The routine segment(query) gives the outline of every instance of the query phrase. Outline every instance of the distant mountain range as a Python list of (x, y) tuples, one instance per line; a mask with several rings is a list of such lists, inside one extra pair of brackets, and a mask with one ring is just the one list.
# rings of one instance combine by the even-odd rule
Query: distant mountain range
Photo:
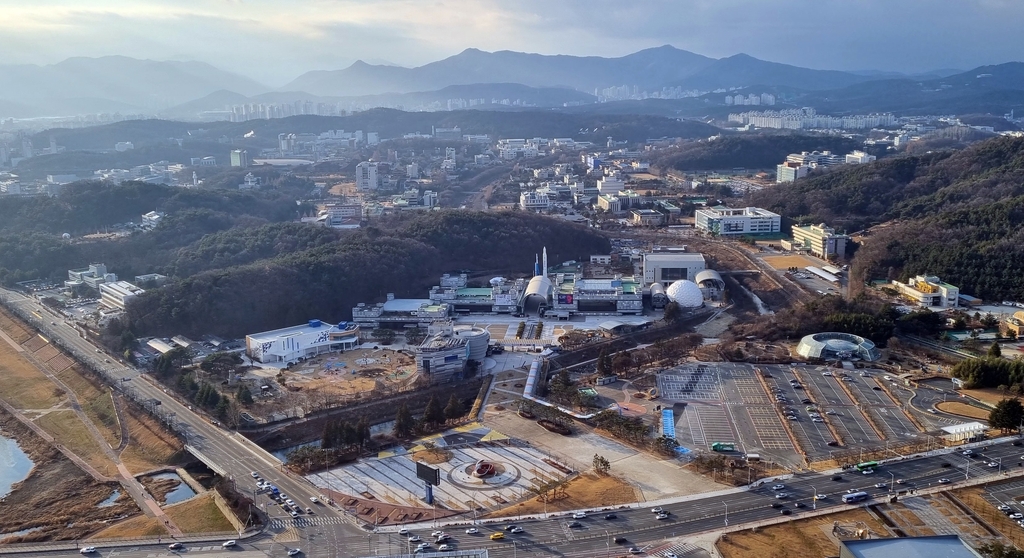
[[(415, 68), (358, 61), (345, 69), (308, 72), (277, 89), (203, 63), (140, 60), (127, 57), (73, 58), (51, 65), (0, 65), (0, 117), (58, 116), (112, 111), (194, 120), (201, 112), (222, 110), (234, 104), (253, 103), (325, 102), (360, 107), (374, 106), (447, 108), (446, 99), (518, 99), (523, 103), (546, 108), (592, 103), (603, 88), (626, 86), (650, 93), (671, 87), (704, 92), (745, 88), (751, 92), (782, 91), (782, 106), (812, 106), (822, 111), (842, 112), (865, 110), (978, 112), (1013, 108), (1024, 89), (1024, 71), (1019, 63), (983, 67), (967, 72), (940, 69), (925, 75), (907, 75), (869, 70), (854, 72), (811, 69), (761, 60), (745, 54), (716, 59), (664, 45), (616, 58), (541, 55), (509, 51), (489, 52), (473, 49)], [(709, 97), (691, 106), (698, 111), (721, 102)]]

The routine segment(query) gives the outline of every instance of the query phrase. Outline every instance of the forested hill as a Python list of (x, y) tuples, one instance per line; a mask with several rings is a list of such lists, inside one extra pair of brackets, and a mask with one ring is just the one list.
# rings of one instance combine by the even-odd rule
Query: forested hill
[(800, 223), (822, 222), (851, 231), (872, 227), (853, 260), (852, 278), (859, 280), (904, 278), (923, 273), (938, 275), (945, 281), (959, 286), (964, 293), (990, 300), (1024, 298), (1024, 138), (1002, 137), (979, 143), (957, 152), (941, 152), (893, 158), (866, 165), (844, 167), (751, 195), (749, 204), (774, 210)]
[[(306, 242), (314, 246), (236, 265), (205, 270), (146, 293), (128, 305), (128, 318), (133, 332), (138, 335), (202, 334), (211, 333), (232, 337), (296, 324), (314, 318), (337, 322), (351, 318), (351, 309), (359, 302), (383, 301), (388, 292), (400, 297), (425, 298), (430, 286), (437, 284), (440, 274), (466, 268), (495, 275), (532, 271), (534, 257), (545, 245), (553, 261), (584, 258), (592, 253), (609, 253), (609, 240), (592, 230), (547, 217), (517, 212), (489, 213), (446, 211), (391, 218), (357, 231), (341, 233), (335, 242)], [(233, 230), (212, 235), (187, 249), (173, 265), (175, 269), (192, 271), (219, 257), (231, 264), (231, 254), (246, 244), (246, 236), (261, 234), (262, 227), (240, 231)], [(256, 242), (264, 247), (272, 243)]]

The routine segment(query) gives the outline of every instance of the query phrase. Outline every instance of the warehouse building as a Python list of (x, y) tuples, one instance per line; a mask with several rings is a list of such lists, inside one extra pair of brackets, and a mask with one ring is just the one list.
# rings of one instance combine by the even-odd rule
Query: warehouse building
[(694, 280), (698, 273), (706, 269), (705, 257), (701, 253), (688, 252), (685, 246), (677, 247), (663, 247), (655, 246), (652, 251), (644, 253), (642, 257), (643, 281), (646, 286), (656, 283), (666, 286), (675, 281), (685, 279)]
[(718, 236), (753, 236), (778, 234), (781, 230), (781, 215), (760, 208), (750, 207), (735, 209), (720, 206), (711, 208), (698, 209), (695, 213), (695, 228), (707, 234)]
[(246, 336), (246, 353), (252, 360), (264, 363), (291, 363), (323, 353), (353, 349), (359, 345), (359, 327), (356, 323), (345, 322), (335, 325), (325, 323), (320, 320), (311, 320), (306, 324)]
[(958, 287), (943, 282), (936, 276), (929, 276), (921, 275), (909, 279), (906, 283), (893, 280), (891, 286), (903, 297), (921, 306), (929, 307), (956, 308), (959, 304), (959, 291)]
[(792, 226), (792, 234), (793, 240), (792, 245), (795, 250), (803, 249), (820, 258), (828, 260), (834, 257), (839, 258), (844, 258), (847, 244), (850, 239), (848, 235), (836, 233), (834, 229), (823, 224), (800, 226)]

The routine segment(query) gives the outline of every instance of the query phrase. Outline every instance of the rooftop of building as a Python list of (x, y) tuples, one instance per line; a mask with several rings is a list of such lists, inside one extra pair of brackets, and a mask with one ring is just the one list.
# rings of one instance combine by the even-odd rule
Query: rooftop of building
[(722, 206), (713, 207), (698, 209), (697, 212), (702, 213), (711, 214), (718, 217), (735, 216), (768, 217), (779, 217), (779, 214), (760, 208), (753, 207), (737, 208), (730, 208)]
[(409, 313), (418, 311), (425, 307), (438, 306), (428, 299), (396, 299), (387, 301), (383, 305), (384, 312), (405, 312)]
[(493, 294), (492, 288), (458, 288), (455, 295), (460, 298), (491, 298)]
[(421, 350), (434, 351), (444, 350), (466, 346), (467, 341), (465, 339), (448, 333), (443, 333), (427, 338), (419, 347)]
[(894, 556), (898, 556), (902, 558), (980, 558), (980, 555), (968, 546), (956, 535), (941, 535), (939, 536), (874, 539), (842, 541), (840, 544), (847, 550), (849, 555), (858, 558), (888, 558)]
[(292, 337), (305, 334), (317, 332), (326, 332), (335, 331), (339, 332), (356, 329), (357, 325), (353, 323), (343, 322), (336, 325), (316, 320), (311, 320), (305, 324), (299, 325), (258, 333), (248, 335), (249, 338), (256, 342), (270, 342), (281, 338)]

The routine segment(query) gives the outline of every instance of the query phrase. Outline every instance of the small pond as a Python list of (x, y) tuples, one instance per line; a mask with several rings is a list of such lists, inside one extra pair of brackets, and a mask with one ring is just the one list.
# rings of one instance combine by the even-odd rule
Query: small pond
[(12, 485), (25, 479), (30, 472), (34, 464), (13, 439), (0, 436), (0, 499), (10, 493)]

